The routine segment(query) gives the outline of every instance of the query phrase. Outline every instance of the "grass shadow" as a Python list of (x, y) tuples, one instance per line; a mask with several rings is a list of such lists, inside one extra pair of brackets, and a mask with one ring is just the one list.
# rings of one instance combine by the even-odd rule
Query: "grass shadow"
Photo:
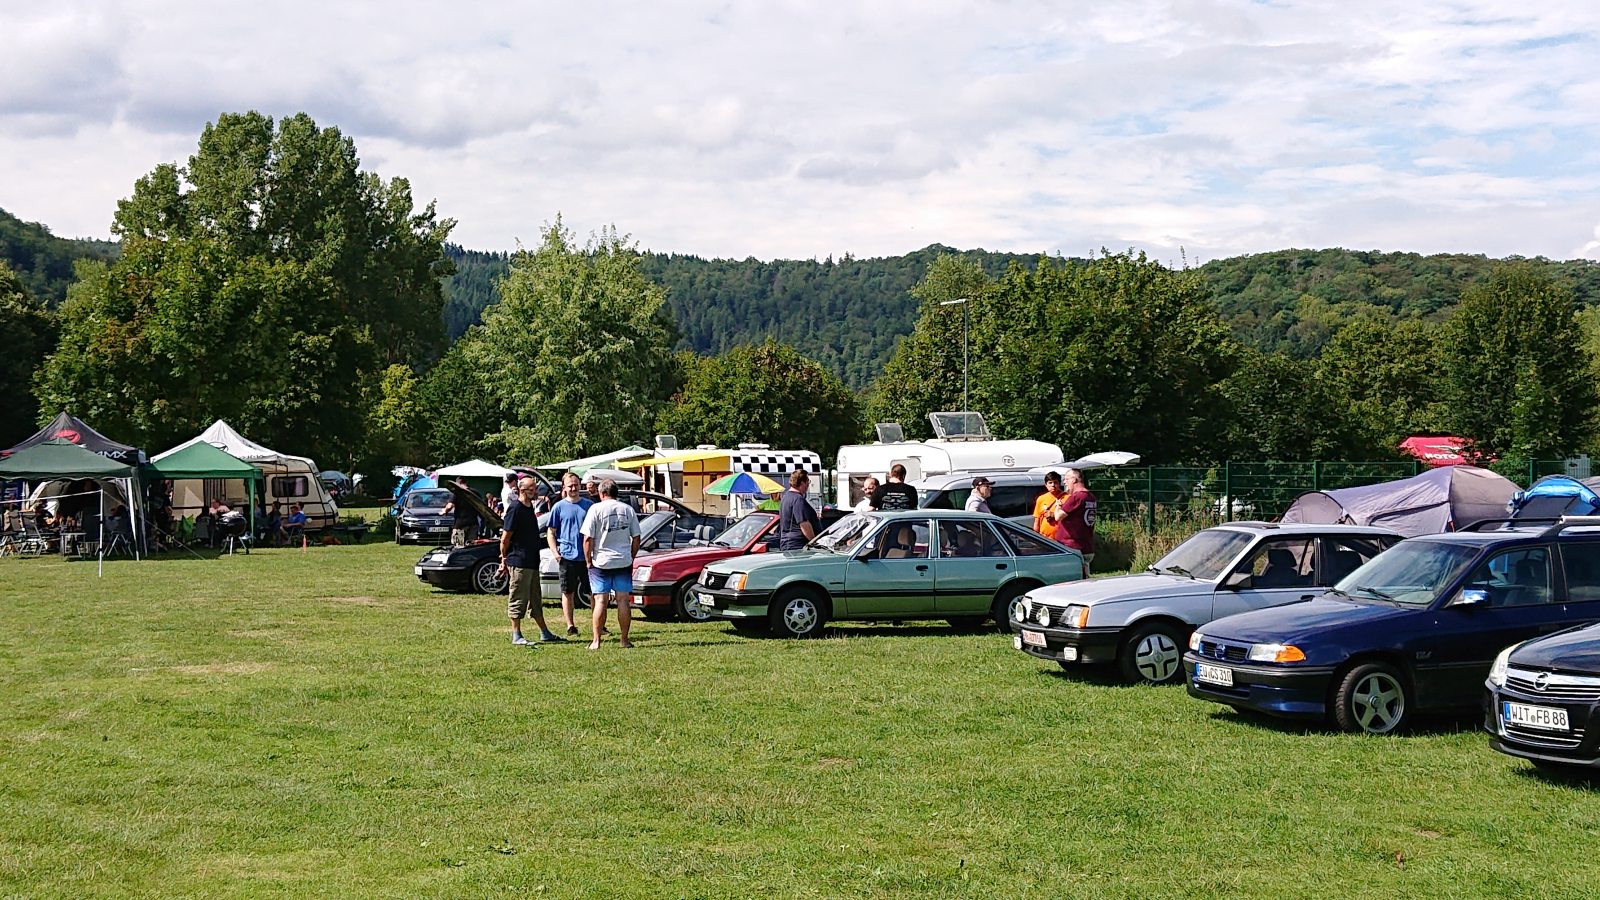
[[(1333, 734), (1341, 732), (1331, 720), (1281, 717), (1259, 712), (1229, 708), (1218, 708), (1209, 716), (1214, 721), (1244, 724), (1258, 729), (1290, 734)], [(1477, 730), (1477, 713), (1445, 711), (1422, 714), (1413, 717), (1402, 730), (1389, 736), (1398, 739), (1452, 734)]]
[(1514, 770), (1517, 776), (1546, 786), (1580, 787), (1591, 791), (1600, 789), (1600, 770), (1576, 766), (1562, 767), (1555, 765), (1540, 765), (1528, 760), (1528, 765)]

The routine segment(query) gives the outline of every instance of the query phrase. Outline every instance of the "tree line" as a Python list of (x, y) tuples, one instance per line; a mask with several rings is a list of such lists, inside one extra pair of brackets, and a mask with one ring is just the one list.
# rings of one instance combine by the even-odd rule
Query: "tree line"
[[(534, 246), (509, 254), (476, 253), (447, 242), (454, 223), (413, 200), (407, 181), (362, 171), (352, 140), (302, 114), (277, 121), (251, 113), (225, 115), (206, 127), (186, 164), (162, 164), (137, 181), (113, 219), (118, 252), (76, 250), (73, 278), (61, 302), (0, 264), (0, 321), (15, 348), (0, 365), (0, 386), (18, 413), (0, 422), (0, 439), (10, 444), (61, 408), (71, 409), (111, 435), (159, 450), (223, 417), (263, 442), (369, 472), (480, 455), (526, 463), (606, 451), (668, 431), (686, 445), (754, 440), (824, 452), (867, 436), (869, 422), (892, 419), (926, 435), (926, 412), (961, 406), (962, 306), (968, 315), (973, 408), (986, 413), (996, 434), (1054, 440), (1072, 452), (1128, 448), (1152, 462), (1391, 457), (1400, 438), (1415, 431), (1460, 432), (1495, 457), (1566, 455), (1593, 440), (1596, 266), (1586, 263), (1292, 250), (1183, 268), (1124, 252), (1074, 259), (930, 248), (897, 258), (760, 262), (649, 254), (612, 228), (582, 239), (555, 218)], [(55, 261), (75, 251), (51, 238), (43, 254)]]

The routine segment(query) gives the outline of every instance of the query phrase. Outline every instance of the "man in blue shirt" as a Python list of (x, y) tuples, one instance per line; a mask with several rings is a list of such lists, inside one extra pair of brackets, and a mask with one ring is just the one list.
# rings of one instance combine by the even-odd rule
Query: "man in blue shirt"
[(789, 480), (790, 488), (781, 494), (779, 516), (779, 538), (778, 549), (782, 551), (803, 549), (820, 529), (820, 517), (807, 498), (809, 475), (803, 469), (792, 472)]
[(540, 629), (540, 643), (565, 641), (549, 630), (544, 619), (539, 590), (538, 556), (541, 543), (539, 536), (538, 516), (533, 506), (537, 498), (537, 488), (533, 478), (525, 476), (518, 480), (516, 497), (503, 518), (503, 528), (500, 543), (500, 575), (509, 577), (508, 615), (513, 625), (512, 644), (522, 646), (536, 643), (523, 638), (521, 622), (525, 614), (531, 614)]
[(580, 480), (574, 472), (566, 472), (562, 478), (562, 498), (551, 508), (547, 531), (548, 547), (558, 560), (562, 601), (562, 610), (568, 636), (579, 635), (574, 620), (574, 608), (577, 595), (581, 592), (587, 573), (583, 547), (582, 523), (593, 501), (581, 495)]

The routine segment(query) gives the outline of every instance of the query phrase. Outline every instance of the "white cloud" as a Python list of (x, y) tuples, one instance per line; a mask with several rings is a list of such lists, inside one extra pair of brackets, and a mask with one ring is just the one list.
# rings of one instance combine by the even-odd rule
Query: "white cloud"
[(933, 244), (1075, 254), (1134, 245), (1170, 260), (1181, 246), (1195, 259), (1300, 245), (1559, 256), (1597, 253), (1589, 236), (1600, 191), (1600, 9), (1588, 2), (1234, 3), (1221, 0), (1138, 0), (1116, 4), (1042, 2), (693, 3), (506, 6), (500, 3), (211, 4), (174, 0), (119, 7), (83, 0), (0, 15), (0, 206), (69, 235), (105, 236), (115, 204), (156, 163), (187, 158), (202, 126), (221, 112), (256, 109), (277, 117), (303, 110), (353, 136), (368, 168), (411, 179), (416, 196), (461, 222), (453, 238), (470, 247), (509, 248), (559, 213), (580, 232), (613, 223), (652, 249), (738, 257), (873, 256)]

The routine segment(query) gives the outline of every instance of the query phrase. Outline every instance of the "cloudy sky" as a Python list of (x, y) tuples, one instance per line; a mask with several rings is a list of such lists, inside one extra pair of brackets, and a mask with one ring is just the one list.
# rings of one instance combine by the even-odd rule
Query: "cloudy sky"
[(646, 249), (725, 257), (792, 258), (893, 255), (929, 245), (1082, 255), (1099, 248), (1140, 248), (1177, 263), (1297, 246), (1600, 258), (1600, 2), (1570, 2), (1137, 2), (879, 2), (410, 3), (55, 0), (0, 6), (0, 207), (66, 236), (107, 237), (115, 204), (157, 163), (187, 159), (204, 124), (224, 111), (304, 112), (354, 137), (366, 169), (411, 180), (416, 196), (459, 222), (452, 239), (472, 249), (512, 249), (557, 215), (581, 234), (612, 223)]

